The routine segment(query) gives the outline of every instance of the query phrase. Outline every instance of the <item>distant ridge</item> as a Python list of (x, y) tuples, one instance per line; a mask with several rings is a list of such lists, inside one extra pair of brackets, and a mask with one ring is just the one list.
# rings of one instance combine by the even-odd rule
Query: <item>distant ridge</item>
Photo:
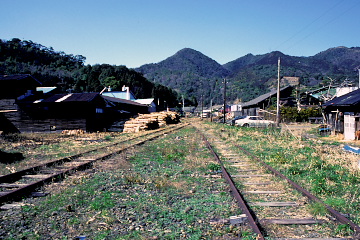
[(302, 88), (307, 89), (329, 84), (329, 78), (335, 79), (334, 84), (338, 84), (346, 79), (355, 84), (358, 82), (358, 70), (360, 67), (360, 47), (352, 47), (350, 48), (341, 46), (328, 49), (310, 57), (304, 57), (290, 56), (277, 51), (259, 55), (248, 54), (222, 65), (198, 51), (190, 48), (184, 48), (159, 63), (147, 64), (135, 69), (137, 71), (141, 73), (148, 79), (174, 89), (181, 94), (189, 97), (194, 96), (198, 101), (203, 98), (207, 105), (212, 98), (214, 103), (222, 103), (223, 99), (222, 82), (225, 77), (229, 85), (228, 99), (231, 101), (248, 101), (268, 91), (274, 87), (274, 81), (277, 76), (277, 62), (280, 56), (281, 62), (281, 76), (287, 76), (300, 77)]

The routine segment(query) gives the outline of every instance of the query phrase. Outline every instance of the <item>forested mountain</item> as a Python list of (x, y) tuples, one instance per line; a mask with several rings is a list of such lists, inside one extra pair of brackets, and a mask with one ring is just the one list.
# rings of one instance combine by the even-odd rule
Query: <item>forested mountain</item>
[(221, 65), (212, 59), (197, 51), (188, 48), (181, 50), (174, 55), (156, 64), (150, 64), (144, 65), (136, 69), (151, 81), (157, 81), (167, 86), (175, 89), (182, 94), (189, 96), (194, 96), (199, 100), (204, 95), (205, 103), (209, 103), (211, 98), (216, 103), (222, 103), (223, 95), (223, 79), (226, 78), (228, 84), (227, 93), (227, 98), (232, 101), (247, 101), (267, 92), (276, 86), (278, 63), (279, 56), (281, 60), (281, 76), (299, 77), (303, 90), (326, 85), (331, 81), (330, 78), (334, 80), (332, 84), (340, 84), (346, 79), (355, 84), (358, 82), (358, 72), (357, 70), (360, 66), (360, 48), (335, 47), (309, 57), (299, 57), (286, 55), (278, 51), (273, 52), (261, 55), (256, 55), (248, 54), (228, 63)]
[(203, 99), (206, 106), (212, 100), (215, 105), (223, 103), (224, 78), (228, 84), (226, 93), (228, 101), (248, 101), (276, 87), (277, 73), (277, 63), (280, 56), (281, 62), (281, 76), (300, 77), (301, 86), (305, 90), (328, 85), (331, 80), (333, 84), (341, 84), (345, 79), (357, 85), (358, 81), (358, 69), (360, 65), (360, 47), (351, 48), (341, 47), (332, 48), (309, 57), (298, 57), (286, 55), (277, 51), (261, 55), (248, 54), (223, 65), (195, 50), (188, 48), (183, 49), (166, 59), (156, 64), (147, 64), (135, 69), (129, 69), (124, 66), (117, 66), (105, 64), (92, 66), (84, 64), (86, 57), (79, 55), (73, 55), (55, 51), (53, 48), (29, 41), (15, 38), (11, 40), (0, 40), (0, 74), (15, 74), (24, 73), (32, 75), (42, 82), (44, 86), (58, 86), (62, 92), (99, 92), (106, 86), (111, 86), (113, 90), (120, 90), (123, 84), (129, 86), (137, 98), (145, 98), (154, 97), (156, 101), (160, 98), (160, 104), (166, 103), (171, 106), (178, 104), (183, 96), (187, 99), (185, 105), (194, 105)]
[(180, 96), (170, 88), (157, 83), (150, 82), (139, 73), (124, 66), (117, 66), (105, 64), (92, 66), (84, 64), (86, 58), (84, 56), (67, 54), (63, 52), (58, 52), (53, 49), (31, 41), (25, 41), (15, 38), (11, 40), (0, 40), (0, 75), (21, 74), (30, 74), (43, 83), (43, 86), (57, 86), (63, 93), (68, 92), (99, 92), (105, 87), (110, 86), (114, 90), (120, 90), (123, 85), (129, 86), (136, 98), (154, 98), (162, 104), (166, 101), (167, 105), (174, 107), (180, 102)]
[(201, 100), (201, 96), (213, 96), (215, 100), (220, 101), (219, 97), (222, 97), (214, 92), (219, 90), (219, 81), (229, 75), (230, 72), (221, 65), (212, 59), (197, 51), (189, 48), (185, 48), (176, 53), (176, 54), (157, 64), (146, 64), (135, 70), (141, 73), (151, 81), (168, 86), (180, 93), (185, 95), (188, 98), (196, 98), (198, 102)]

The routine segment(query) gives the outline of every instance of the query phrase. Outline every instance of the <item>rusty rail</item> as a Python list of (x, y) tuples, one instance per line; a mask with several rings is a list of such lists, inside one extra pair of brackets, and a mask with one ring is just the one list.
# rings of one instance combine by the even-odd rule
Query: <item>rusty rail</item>
[(334, 209), (326, 204), (318, 198), (302, 187), (294, 182), (278, 171), (267, 164), (259, 158), (239, 145), (236, 145), (236, 146), (250, 156), (255, 159), (275, 175), (287, 181), (292, 187), (300, 192), (311, 200), (318, 203), (322, 204), (340, 223), (348, 225), (354, 230), (357, 237), (356, 239), (360, 239), (360, 226), (359, 226), (348, 219), (339, 212)]
[(213, 149), (211, 145), (207, 140), (205, 136), (202, 134), (203, 139), (207, 147), (211, 152), (220, 165), (222, 170), (222, 174), (223, 176), (230, 186), (232, 193), (234, 197), (237, 201), (239, 206), (246, 215), (248, 219), (249, 224), (253, 230), (257, 235), (256, 239), (260, 240), (264, 240), (265, 239), (261, 231), (261, 227), (256, 217), (252, 212), (246, 202), (244, 198), (240, 192), (235, 185), (235, 184), (231, 176), (227, 171), (218, 155), (217, 154)]
[[(86, 161), (83, 163), (73, 167), (67, 169), (57, 173), (51, 174), (47, 177), (34, 182), (27, 185), (2, 194), (0, 197), (0, 204), (21, 199), (22, 197), (27, 196), (36, 189), (49, 182), (55, 181), (64, 178), (64, 176), (69, 174), (78, 170), (87, 168), (97, 161), (101, 160), (105, 160), (111, 157), (116, 154), (118, 154), (125, 150), (135, 146), (140, 145), (148, 141), (156, 138), (162, 136), (162, 135), (182, 128), (189, 124), (184, 124), (173, 128), (160, 131), (155, 131), (156, 135), (151, 137), (134, 143), (128, 146), (120, 148), (119, 150), (104, 155), (97, 158)], [(147, 136), (154, 133), (154, 132), (146, 134), (113, 144), (103, 147), (102, 147), (61, 159), (53, 161), (40, 165), (26, 169), (17, 172), (2, 176), (0, 176), (0, 183), (7, 183), (21, 179), (21, 177), (27, 174), (35, 173), (46, 167), (56, 166), (62, 164), (66, 162), (70, 162), (74, 159), (95, 151), (119, 144), (130, 140), (134, 140), (141, 137)]]

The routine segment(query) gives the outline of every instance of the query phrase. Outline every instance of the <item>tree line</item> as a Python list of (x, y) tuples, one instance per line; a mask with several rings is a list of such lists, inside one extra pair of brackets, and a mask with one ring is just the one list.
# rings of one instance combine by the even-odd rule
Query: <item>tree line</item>
[(11, 40), (0, 40), (0, 75), (21, 74), (30, 74), (42, 82), (44, 86), (55, 86), (59, 88), (62, 93), (71, 92), (99, 92), (105, 87), (110, 87), (115, 91), (120, 91), (123, 85), (129, 86), (136, 98), (154, 98), (156, 103), (159, 103), (160, 106), (177, 107), (181, 101), (181, 97), (176, 91), (157, 83), (153, 83), (149, 81), (141, 74), (124, 66), (120, 66), (105, 64), (85, 65), (86, 56), (67, 54), (63, 52), (56, 51), (51, 47), (46, 47), (40, 44), (27, 40), (21, 40), (16, 37)]

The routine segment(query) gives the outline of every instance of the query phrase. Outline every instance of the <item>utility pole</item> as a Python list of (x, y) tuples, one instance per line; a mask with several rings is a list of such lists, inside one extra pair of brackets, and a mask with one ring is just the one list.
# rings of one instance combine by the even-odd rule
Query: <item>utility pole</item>
[(201, 121), (203, 118), (203, 95), (201, 95)]
[(224, 117), (223, 122), (225, 125), (226, 121), (226, 80), (224, 77), (224, 97), (223, 106), (224, 104), (223, 109), (224, 107), (223, 112), (223, 119)]
[(213, 101), (211, 98), (210, 103), (210, 122), (214, 121), (213, 120), (212, 111), (212, 101)]
[(182, 94), (182, 111), (184, 115), (185, 116), (186, 116), (184, 108), (184, 97)]
[(276, 126), (279, 127), (280, 121), (280, 56), (278, 59), (278, 74), (277, 91), (277, 104), (276, 121)]

